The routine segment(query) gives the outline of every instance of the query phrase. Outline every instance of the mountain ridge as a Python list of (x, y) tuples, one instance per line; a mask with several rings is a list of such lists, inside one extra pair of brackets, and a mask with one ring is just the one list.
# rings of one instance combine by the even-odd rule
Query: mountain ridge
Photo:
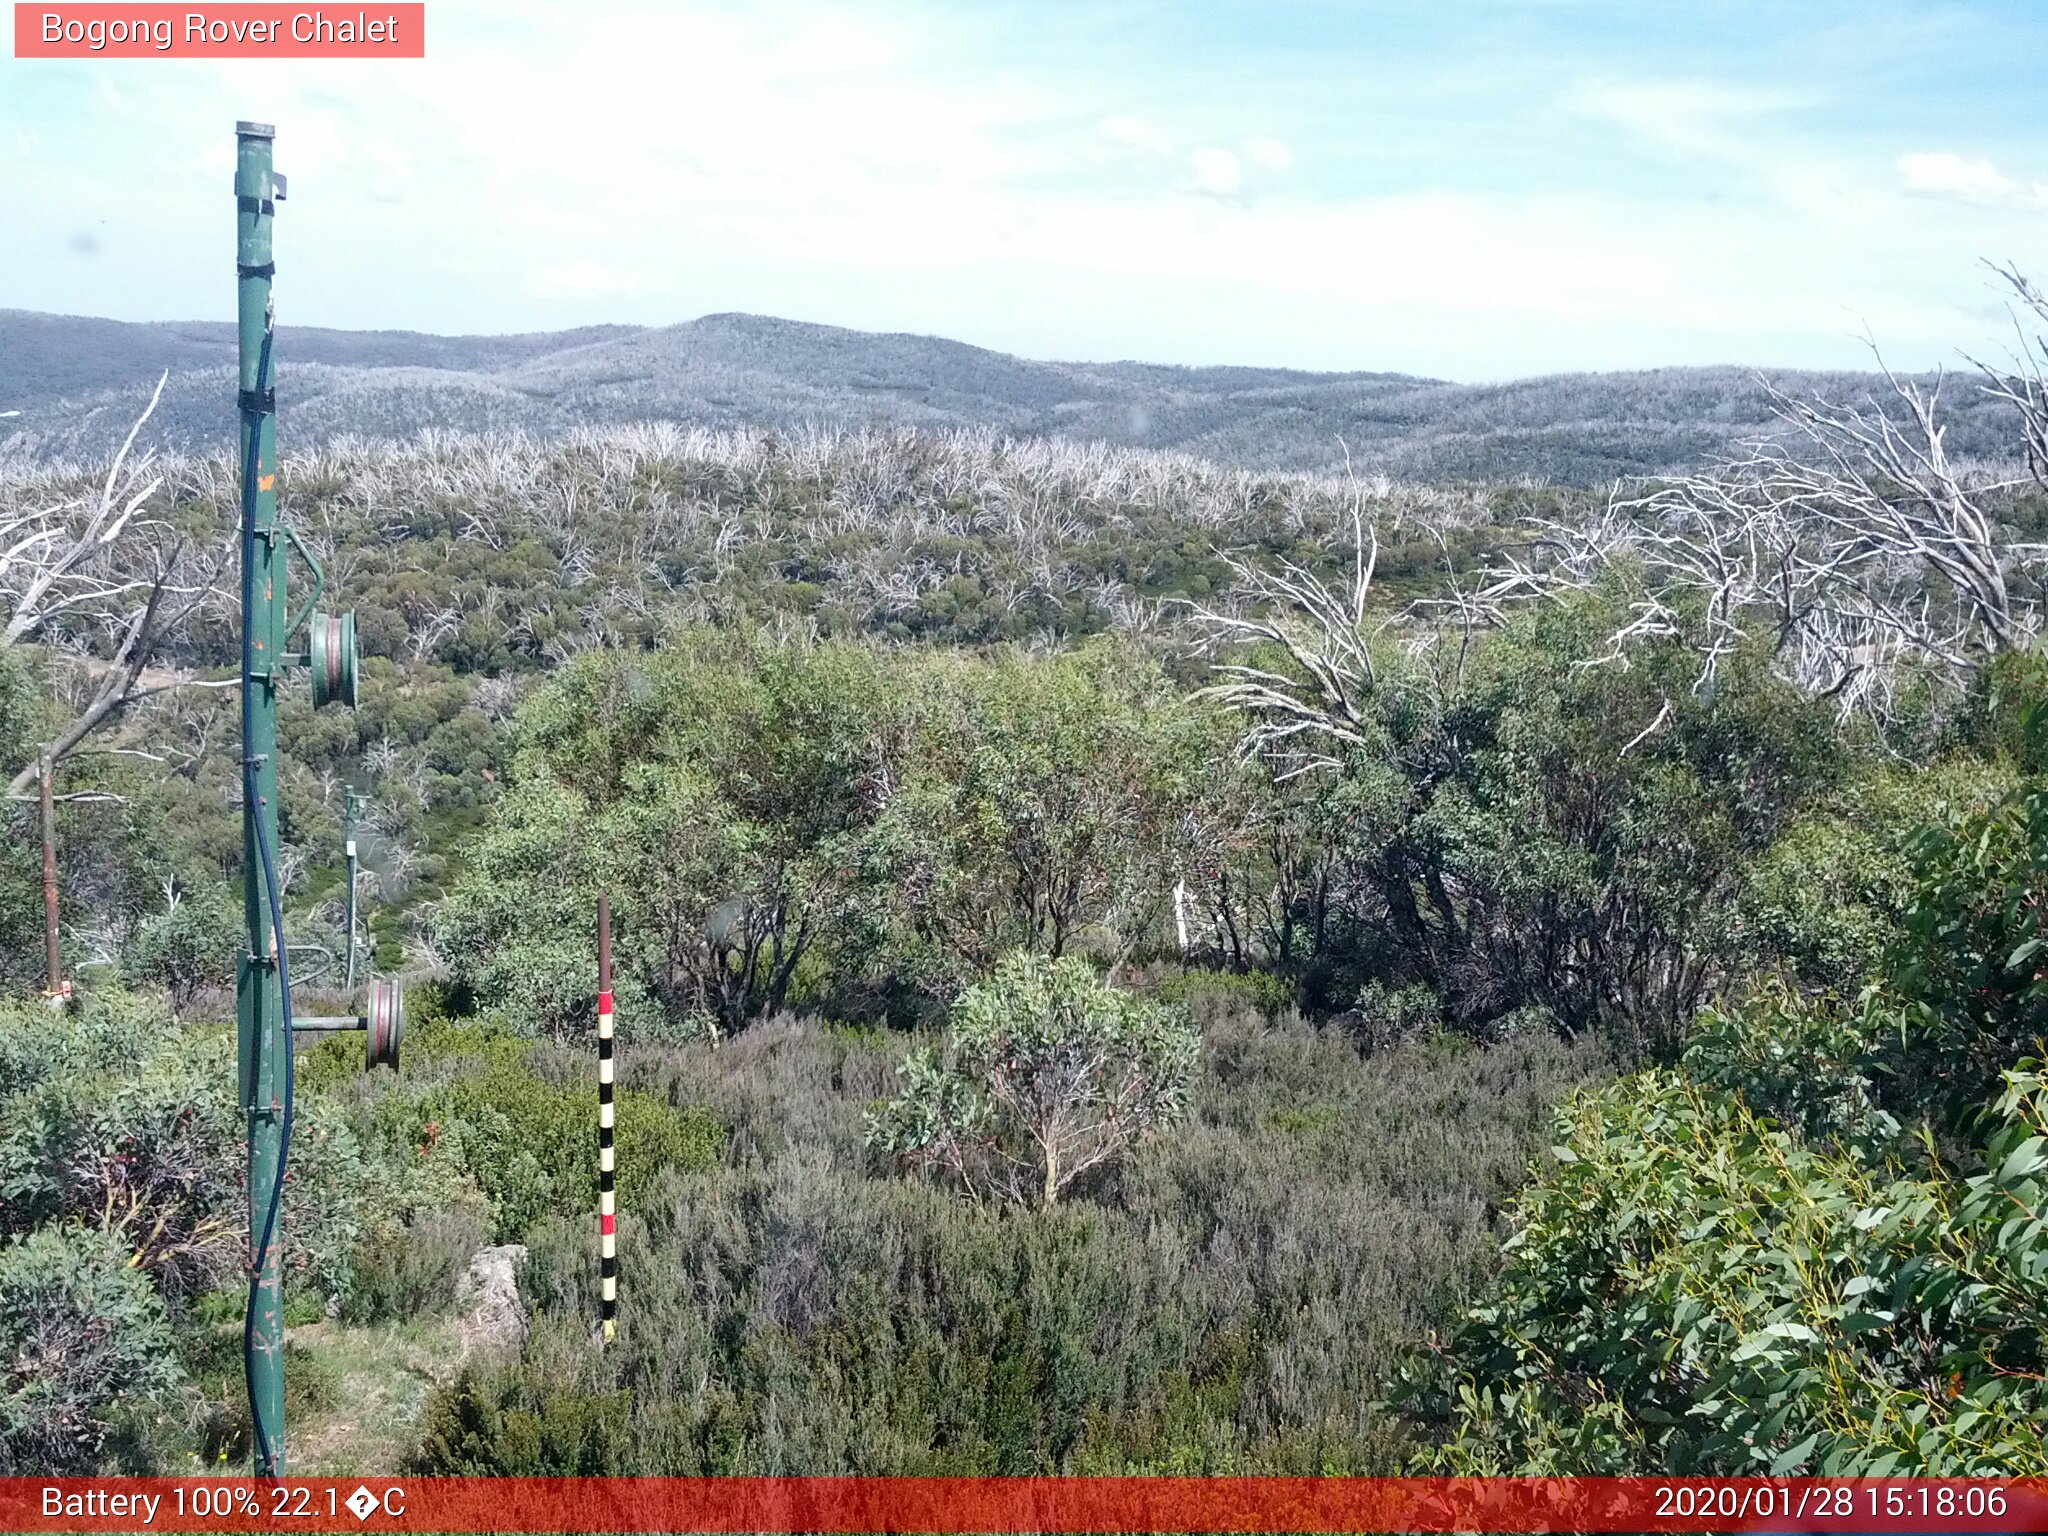
[[(1603, 484), (1617, 477), (1688, 469), (1773, 422), (1766, 386), (1839, 397), (1877, 393), (1877, 375), (1681, 367), (1468, 384), (1383, 371), (1030, 359), (942, 337), (906, 332), (872, 332), (726, 310), (665, 326), (595, 325), (554, 332), (445, 336), (425, 332), (278, 326), (280, 426), (289, 445), (349, 436), (404, 439), (427, 427), (464, 432), (514, 430), (547, 438), (578, 427), (657, 419), (721, 427), (896, 424), (933, 429), (971, 427), (1030, 437), (1060, 436), (1174, 450), (1263, 471), (1351, 466), (1407, 479)], [(187, 453), (217, 449), (234, 437), (235, 325), (225, 321), (132, 322), (0, 308), (0, 409), (18, 412), (0, 431), (0, 459), (94, 458), (116, 446), (161, 371), (171, 375), (148, 442)], [(2004, 431), (1995, 401), (1958, 399), (1949, 446), (1961, 454), (1996, 452)]]

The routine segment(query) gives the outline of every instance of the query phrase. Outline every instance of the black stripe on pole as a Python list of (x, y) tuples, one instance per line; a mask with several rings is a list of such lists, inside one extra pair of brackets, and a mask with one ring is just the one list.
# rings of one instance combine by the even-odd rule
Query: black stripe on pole
[(599, 1008), (598, 1042), (600, 1111), (599, 1130), (600, 1276), (601, 1338), (608, 1341), (614, 1336), (617, 1297), (614, 1107), (613, 1026), (609, 894), (600, 894), (598, 908)]

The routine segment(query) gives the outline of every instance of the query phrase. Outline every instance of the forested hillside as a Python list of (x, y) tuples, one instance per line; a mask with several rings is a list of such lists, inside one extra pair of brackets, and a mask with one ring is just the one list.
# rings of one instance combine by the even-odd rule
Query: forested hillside
[[(1373, 473), (1265, 468), (977, 426), (609, 426), (541, 436), (428, 431), (401, 443), (286, 438), (283, 503), (365, 649), (359, 708), (314, 710), (301, 678), (284, 695), (280, 813), (287, 922), (306, 996), (338, 1009), (346, 800), (367, 798), (363, 897), (376, 967), (410, 982), (414, 1024), (400, 1068), (365, 1071), (358, 1038), (303, 1049), (285, 1238), (295, 1469), (542, 1473), (1674, 1471), (2048, 1473), (2038, 1433), (2048, 1361), (2048, 1129), (2043, 1104), (2048, 879), (2038, 375), (2020, 371), (1932, 401), (1908, 380), (1884, 409), (1783, 401), (1767, 443), (1615, 493)], [(0, 891), (0, 1472), (171, 1468), (247, 1454), (231, 989), (241, 936), (232, 464), (140, 449), (93, 466), (7, 462), (0, 523), (34, 557), (1, 576), (0, 759), (14, 785)], [(596, 1343), (595, 911), (611, 896), (619, 1012), (620, 1331)], [(53, 756), (62, 941), (77, 997), (44, 1002), (35, 764)], [(628, 357), (659, 374), (671, 333), (630, 333), (534, 356), (596, 401)], [(1028, 389), (1029, 364), (960, 360), (934, 421)], [(460, 1282), (481, 1248), (517, 1276), (517, 1328), (481, 1330)], [(1980, 461), (1938, 435), (1951, 400), (2004, 444)], [(1341, 386), (1218, 374), (1217, 398)], [(864, 339), (808, 338), (890, 378)]]
[[(1291, 369), (1033, 361), (933, 337), (866, 333), (753, 315), (723, 314), (664, 328), (602, 327), (541, 335), (469, 337), (279, 327), (279, 399), (284, 440), (304, 447), (350, 437), (407, 440), (423, 430), (519, 432), (554, 439), (577, 428), (660, 421), (695, 427), (981, 427), (1005, 434), (1178, 450), (1257, 470), (1325, 470), (1343, 464), (1412, 481), (1505, 483), (1524, 479), (1602, 489), (1617, 476), (1689, 469), (1775, 421), (1769, 388), (1742, 368), (1679, 368), (1466, 385), (1379, 372), (1310, 373)], [(0, 458), (92, 457), (113, 451), (160, 373), (171, 374), (151, 438), (177, 451), (207, 453), (234, 435), (233, 328), (225, 322), (145, 325), (0, 310), (0, 409), (21, 412), (0, 425)], [(1949, 397), (1951, 453), (1994, 457), (2013, 441), (2017, 426), (2002, 403), (1967, 387)], [(1793, 395), (1890, 398), (1879, 376), (1774, 372), (1768, 385)]]

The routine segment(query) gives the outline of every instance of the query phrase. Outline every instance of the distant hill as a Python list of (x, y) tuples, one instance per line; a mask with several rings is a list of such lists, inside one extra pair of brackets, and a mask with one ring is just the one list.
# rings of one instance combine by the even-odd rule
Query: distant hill
[[(928, 427), (980, 426), (1027, 436), (1064, 436), (1170, 449), (1258, 469), (1324, 468), (1341, 461), (1411, 480), (1502, 480), (1528, 477), (1577, 486), (1692, 465), (1770, 421), (1766, 396), (1751, 373), (1727, 367), (1556, 376), (1477, 386), (1389, 373), (1034, 361), (935, 337), (863, 332), (744, 314), (719, 314), (664, 328), (605, 326), (530, 335), (460, 337), (279, 327), (279, 422), (287, 446), (346, 436), (404, 438), (430, 427), (462, 432), (512, 428), (544, 436), (575, 427), (655, 418), (730, 427), (889, 421)], [(95, 456), (119, 441), (160, 371), (172, 373), (151, 440), (197, 452), (232, 441), (236, 337), (229, 322), (135, 323), (0, 309), (0, 412), (0, 458)], [(2011, 441), (1997, 408), (1958, 388), (1951, 451), (1992, 456)], [(1776, 373), (1779, 387), (1842, 398), (1863, 395), (1877, 381), (1858, 374)]]

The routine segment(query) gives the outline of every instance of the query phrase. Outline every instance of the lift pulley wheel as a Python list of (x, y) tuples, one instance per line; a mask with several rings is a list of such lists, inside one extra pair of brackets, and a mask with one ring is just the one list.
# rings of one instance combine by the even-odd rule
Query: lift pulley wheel
[(366, 1070), (383, 1064), (397, 1070), (405, 1026), (403, 986), (398, 980), (374, 979), (369, 983), (366, 1017)]
[(358, 661), (354, 612), (338, 614), (316, 612), (310, 617), (308, 651), (315, 708), (338, 702), (349, 707), (356, 705)]

